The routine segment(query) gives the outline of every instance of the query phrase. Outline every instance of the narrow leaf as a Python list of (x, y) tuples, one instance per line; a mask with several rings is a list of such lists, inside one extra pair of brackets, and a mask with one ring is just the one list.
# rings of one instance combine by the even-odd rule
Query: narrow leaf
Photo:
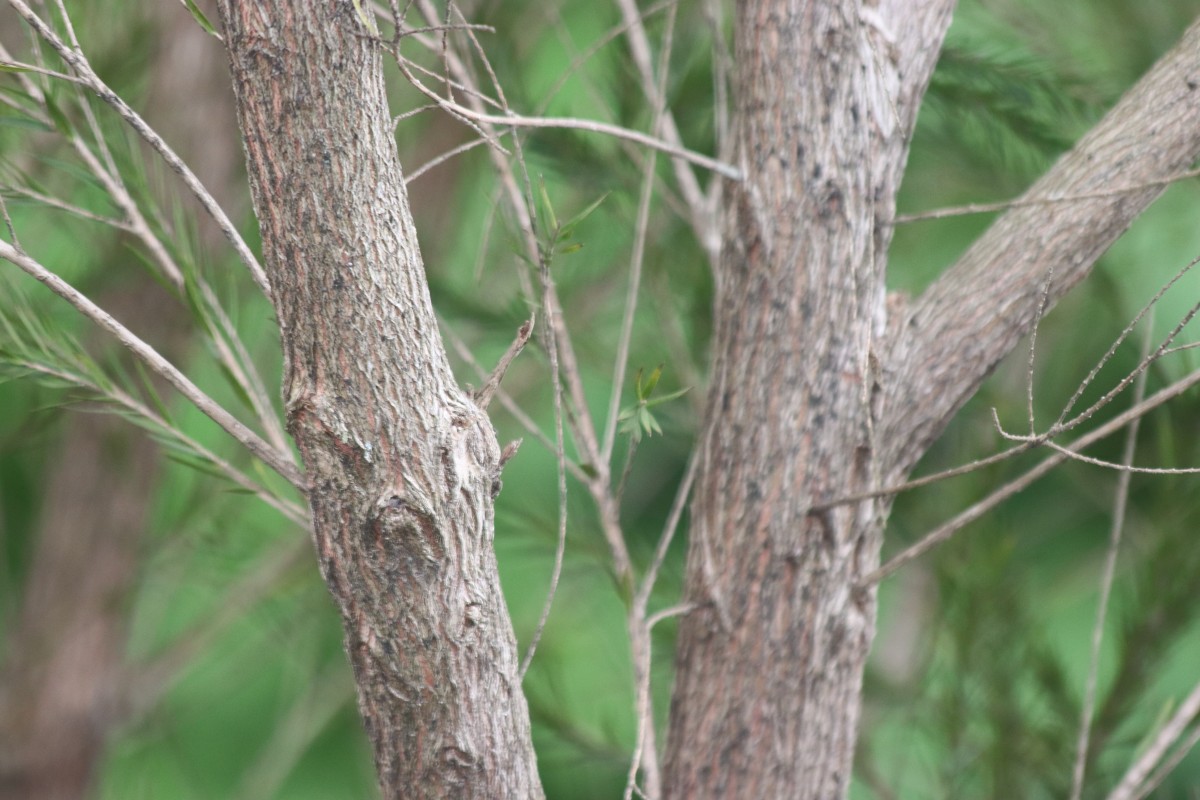
[(223, 39), (216, 29), (193, 0), (182, 0), (182, 2), (202, 29), (219, 40)]
[(560, 237), (566, 237), (572, 235), (575, 227), (593, 213), (603, 202), (610, 194), (606, 192), (582, 211), (577, 214), (565, 223), (560, 230)]

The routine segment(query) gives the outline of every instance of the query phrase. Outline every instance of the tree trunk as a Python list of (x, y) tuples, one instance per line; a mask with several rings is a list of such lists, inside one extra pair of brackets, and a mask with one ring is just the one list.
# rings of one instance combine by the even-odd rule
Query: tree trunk
[(1029, 199), (1084, 194), (1090, 199), (1049, 207), (1036, 203), (1010, 211), (899, 320), (885, 318), (884, 260), (908, 136), (949, 17), (950, 3), (884, 2), (855, 19), (848, 3), (756, 0), (739, 4), (736, 31), (739, 97), (736, 132), (745, 181), (726, 192), (725, 243), (717, 279), (715, 363), (701, 453), (687, 571), (687, 598), (700, 607), (680, 624), (665, 782), (668, 797), (836, 798), (846, 796), (852, 769), (863, 667), (874, 626), (875, 588), (861, 581), (876, 565), (886, 501), (826, 506), (831, 500), (902, 481), (952, 416), (1036, 320), (1047, 271), (1055, 266), (1051, 303), (1084, 278), (1094, 262), (1163, 188), (1162, 179), (1186, 167), (1200, 152), (1200, 24), (1026, 195)]
[[(1156, 191), (1114, 195), (1023, 218), (1017, 210), (998, 220), (999, 244), (988, 236), (897, 321), (887, 320), (884, 277), (895, 199), (915, 118), (950, 16), (951, 0), (882, 0), (868, 5), (831, 0), (743, 0), (736, 16), (736, 156), (745, 180), (726, 186), (722, 254), (716, 277), (714, 361), (694, 504), (686, 590), (697, 609), (681, 621), (664, 785), (668, 797), (838, 798), (847, 795), (853, 761), (863, 668), (874, 627), (875, 593), (862, 579), (875, 568), (889, 501), (831, 502), (902, 478), (987, 373), (1035, 321), (1046, 268), (1067, 262), (1051, 290), (1052, 301), (1074, 284)], [(318, 558), (344, 622), (347, 646), (384, 791), (388, 797), (539, 797), (527, 712), (516, 675), (513, 635), (498, 587), (491, 539), (498, 450), (488, 419), (453, 383), (433, 318), (383, 96), (379, 48), (350, 0), (314, 4), (221, 0), (252, 184), (283, 342), (287, 420), (307, 465)], [(1034, 191), (1044, 196), (1101, 184), (1160, 180), (1196, 157), (1200, 142), (1196, 29)]]
[[(747, 178), (726, 189), (723, 250), (716, 280), (714, 360), (694, 503), (687, 573), (687, 598), (701, 607), (680, 624), (665, 780), (668, 797), (835, 798), (845, 796), (851, 774), (863, 668), (874, 629), (875, 591), (856, 588), (877, 561), (887, 503), (879, 500), (815, 511), (813, 506), (878, 486), (879, 347), (885, 326), (884, 266), (894, 200), (915, 108), (932, 67), (932, 57), (918, 62), (889, 48), (890, 32), (873, 27), (845, 2), (760, 1), (740, 3), (735, 23), (738, 164)], [(939, 42), (950, 14), (939, 7), (924, 38)], [(898, 74), (910, 84), (897, 94)]]
[(284, 393), (288, 425), (306, 465), (317, 555), (328, 588), (340, 610), (360, 703), (384, 794), (388, 798), (541, 798), (527, 712), (517, 673), (515, 639), (500, 590), (493, 549), (493, 494), (498, 489), (499, 449), (489, 419), (455, 384), (438, 334), (398, 161), (381, 71), (381, 47), (350, 0), (314, 3), (222, 0), (221, 5), (252, 189), (284, 352)]

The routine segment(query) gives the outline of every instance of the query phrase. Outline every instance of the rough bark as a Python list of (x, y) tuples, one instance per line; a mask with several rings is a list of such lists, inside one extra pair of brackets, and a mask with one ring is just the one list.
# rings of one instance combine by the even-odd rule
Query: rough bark
[(342, 615), (348, 652), (385, 797), (540, 798), (527, 711), (517, 675), (515, 640), (500, 590), (493, 549), (493, 493), (498, 489), (499, 449), (488, 418), (453, 381), (433, 314), (385, 102), (379, 43), (372, 39), (353, 3), (224, 0), (220, 3), (265, 259), (281, 331), (287, 422), (307, 467), (315, 546), (323, 576)]
[(1198, 21), (1080, 142), (1027, 191), (1022, 199), (1074, 198), (1070, 202), (1038, 203), (1014, 208), (1003, 216), (913, 304), (886, 358), (886, 419), (880, 431), (888, 447), (884, 459), (889, 482), (902, 479), (931, 445), (956, 411), (972, 396), (982, 381), (1034, 325), (1049, 270), (1054, 269), (1048, 297), (1051, 306), (1088, 275), (1097, 259), (1167, 187), (1159, 182), (1185, 169), (1200, 156), (1200, 25)]
[(815, 512), (811, 508), (848, 492), (867, 490), (878, 482), (878, 338), (884, 330), (884, 266), (891, 214), (913, 119), (949, 17), (949, 4), (931, 3), (902, 10), (907, 41), (896, 43), (886, 15), (860, 18), (855, 3), (758, 0), (739, 4), (735, 27), (737, 78), (735, 133), (744, 182), (726, 188), (723, 251), (717, 275), (713, 369), (695, 493), (686, 592), (701, 607), (680, 625), (665, 781), (667, 797), (837, 798), (846, 795), (852, 767), (863, 668), (874, 628), (875, 594), (855, 588), (877, 561), (885, 504), (873, 502)]
[[(1200, 31), (1196, 26), (1072, 152), (1029, 191), (1029, 198), (1110, 193), (1082, 202), (1014, 209), (991, 230), (876, 343), (869, 316), (882, 316), (883, 263), (894, 194), (903, 166), (906, 139), (949, 9), (884, 2), (866, 17), (889, 39), (888, 55), (897, 69), (882, 82), (900, 98), (894, 121), (903, 138), (899, 144), (877, 120), (872, 143), (861, 123), (867, 59), (854, 60), (853, 21), (829, 6), (766, 2), (742, 4), (738, 18), (739, 134), (746, 183), (729, 191), (725, 249), (718, 278), (714, 375), (705, 430), (688, 568), (688, 597), (703, 606), (681, 624), (666, 780), (669, 797), (840, 797), (850, 778), (862, 667), (874, 622), (874, 596), (857, 581), (876, 560), (885, 503), (808, 512), (827, 499), (903, 478), (986, 375), (1033, 325), (1047, 269), (1055, 267), (1051, 304), (1086, 276), (1095, 260), (1161, 192), (1161, 187), (1112, 194), (1112, 189), (1160, 180), (1189, 165), (1200, 153)], [(874, 223), (874, 262), (862, 251)]]
[[(1100, 201), (1078, 213), (1013, 217), (918, 301), (903, 327), (887, 325), (884, 274), (894, 203), (913, 122), (949, 18), (951, 2), (744, 0), (736, 17), (738, 165), (747, 178), (726, 188), (715, 314), (714, 363), (696, 487), (686, 592), (699, 608), (681, 621), (664, 785), (667, 797), (845, 797), (852, 769), (863, 667), (874, 627), (875, 597), (859, 580), (876, 565), (887, 500), (824, 508), (823, 504), (905, 474), (981, 379), (1030, 326), (1047, 264), (1071, 265), (1052, 290), (1052, 300), (1070, 288), (1153, 195), (1150, 191)], [(255, 202), (283, 338), (288, 423), (308, 466), (317, 556), (345, 623), (346, 639), (385, 794), (392, 796), (526, 797), (539, 795), (509, 622), (500, 597), (490, 543), (497, 448), (488, 420), (454, 385), (437, 335), (384, 105), (377, 49), (350, 3), (222, 2)], [(1195, 68), (1182, 62), (1161, 72), (1123, 112), (1125, 121), (1167, 117), (1145, 129), (1093, 133), (1073, 165), (1034, 189), (1044, 194), (1157, 178), (1195, 157)]]

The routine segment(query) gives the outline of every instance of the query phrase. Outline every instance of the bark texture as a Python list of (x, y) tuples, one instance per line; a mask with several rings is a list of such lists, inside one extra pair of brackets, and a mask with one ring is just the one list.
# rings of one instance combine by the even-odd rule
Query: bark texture
[[(874, 625), (874, 594), (859, 579), (876, 563), (886, 502), (809, 510), (837, 497), (902, 480), (969, 396), (1034, 323), (1048, 269), (1055, 269), (1051, 304), (1086, 277), (1095, 261), (1163, 189), (1117, 190), (1165, 179), (1200, 156), (1200, 24), (1189, 32), (1086, 138), (1029, 191), (1029, 199), (1092, 195), (1088, 200), (1015, 209), (1005, 215), (898, 320), (885, 321), (883, 260), (909, 133), (949, 16), (949, 4), (884, 2), (857, 17), (869, 47), (855, 49), (855, 22), (845, 4), (759, 0), (739, 5), (736, 34), (739, 77), (737, 132), (746, 182), (728, 190), (723, 255), (717, 278), (715, 365), (694, 507), (686, 591), (703, 608), (681, 622), (665, 784), (668, 797), (843, 797), (850, 779), (863, 665)], [(896, 114), (881, 121), (879, 89)]]
[[(1148, 190), (1007, 216), (896, 325), (888, 322), (884, 275), (894, 204), (914, 120), (950, 16), (950, 0), (884, 0), (864, 4), (826, 0), (745, 0), (736, 7), (736, 158), (746, 180), (726, 187), (715, 313), (714, 361), (694, 502), (686, 591), (697, 609), (681, 621), (664, 783), (666, 797), (838, 798), (846, 796), (852, 770), (863, 669), (874, 627), (875, 595), (860, 580), (876, 566), (888, 501), (827, 505), (905, 475), (968, 395), (1033, 323), (1046, 268), (1057, 267), (1052, 301), (1069, 289), (1157, 192)], [(306, 461), (319, 563), (345, 623), (346, 640), (384, 791), (388, 797), (540, 797), (509, 620), (499, 591), (490, 539), (498, 452), (490, 424), (452, 380), (433, 318), (384, 102), (377, 47), (349, 0), (311, 4), (221, 0), (251, 178), (283, 340), (288, 423)], [(1042, 197), (1161, 178), (1200, 153), (1196, 28), (1035, 191)]]
[(1200, 25), (1198, 21), (1083, 139), (1024, 194), (1022, 201), (1073, 198), (1068, 202), (1043, 202), (1014, 208), (997, 220), (952, 267), (919, 297), (900, 326), (886, 358), (886, 419), (881, 431), (888, 448), (884, 458), (889, 483), (906, 475), (989, 373), (1034, 325), (1047, 277), (1054, 271), (1048, 299), (1051, 305), (1086, 278), (1098, 258), (1167, 187), (1163, 180), (1188, 168), (1200, 155)]
[(713, 370), (695, 495), (686, 592), (701, 607), (680, 625), (665, 781), (667, 797), (835, 798), (845, 796), (851, 775), (863, 668), (874, 629), (875, 593), (855, 588), (877, 561), (886, 504), (872, 501), (813, 513), (813, 507), (850, 492), (869, 490), (878, 482), (879, 338), (885, 330), (884, 267), (890, 220), (913, 118), (950, 15), (945, 3), (910, 9), (908, 51), (896, 47), (885, 17), (861, 17), (850, 3), (757, 0), (739, 4), (735, 30), (737, 75), (735, 130), (745, 181), (727, 188), (723, 250), (717, 276)]
[(289, 428), (306, 462), (316, 550), (323, 575), (342, 616), (348, 651), (384, 795), (390, 798), (541, 798), (531, 743), (527, 707), (518, 681), (515, 641), (499, 585), (493, 550), (493, 493), (498, 489), (499, 449), (488, 417), (455, 385), (433, 315), (385, 100), (379, 47), (350, 0), (314, 3), (221, 0), (223, 18), (254, 200), (284, 351), (284, 395)]

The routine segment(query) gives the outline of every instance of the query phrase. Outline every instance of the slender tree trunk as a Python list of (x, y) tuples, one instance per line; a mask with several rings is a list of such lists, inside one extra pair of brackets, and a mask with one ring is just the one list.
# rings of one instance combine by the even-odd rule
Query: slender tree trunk
[(298, 4), (287, 0), (224, 0), (220, 3), (264, 254), (283, 340), (285, 413), (307, 468), (316, 552), (329, 590), (340, 609), (359, 699), (384, 794), (388, 798), (541, 798), (531, 742), (527, 707), (518, 681), (515, 639), (500, 590), (493, 549), (493, 493), (498, 489), (499, 449), (489, 419), (453, 381), (432, 309), (395, 147), (381, 69), (381, 47), (350, 0)]
[[(863, 668), (874, 627), (875, 594), (862, 578), (876, 566), (887, 501), (829, 502), (904, 476), (944, 424), (1035, 319), (1046, 268), (1061, 265), (1050, 299), (1067, 291), (1156, 191), (1112, 195), (1031, 218), (1007, 214), (968, 256), (895, 321), (886, 317), (884, 273), (895, 198), (916, 113), (949, 20), (951, 0), (879, 0), (871, 5), (831, 0), (742, 0), (737, 12), (737, 159), (745, 181), (726, 186), (722, 258), (718, 268), (713, 372), (697, 482), (686, 591), (698, 608), (681, 622), (664, 784), (667, 797), (839, 798), (847, 794), (853, 761)], [(491, 545), (497, 447), (490, 424), (452, 381), (432, 314), (383, 96), (379, 52), (352, 2), (221, 1), (266, 262), (282, 333), (288, 421), (308, 468), (317, 557), (343, 619), (363, 712), (387, 797), (539, 797), (527, 712), (516, 676), (514, 639), (499, 591)], [(1124, 178), (1129, 183), (1158, 180), (1195, 158), (1200, 147), (1197, 60), (1200, 36), (1195, 29), (1034, 191), (1045, 196)], [(997, 284), (997, 251), (1016, 268)]]
[(885, 319), (884, 259), (909, 132), (949, 17), (949, 2), (883, 2), (855, 17), (852, 3), (750, 0), (739, 4), (736, 31), (739, 96), (736, 132), (745, 181), (727, 191), (724, 250), (717, 277), (715, 360), (694, 506), (687, 581), (688, 597), (701, 608), (681, 622), (665, 780), (668, 797), (838, 798), (846, 795), (851, 775), (863, 668), (874, 625), (875, 589), (861, 580), (877, 563), (885, 501), (821, 507), (826, 502), (902, 480), (960, 406), (1035, 322), (1048, 270), (1055, 267), (1051, 303), (1084, 278), (1097, 258), (1162, 190), (1161, 180), (1189, 165), (1200, 151), (1200, 24), (1028, 193), (1030, 199), (1087, 194), (1088, 199), (1061, 205), (1031, 204), (1009, 212), (954, 266), (897, 319)]
[(871, 501), (820, 510), (820, 505), (846, 494), (868, 491), (879, 483), (880, 344), (886, 329), (884, 270), (891, 218), (913, 118), (950, 13), (946, 3), (911, 9), (909, 47), (921, 42), (928, 52), (897, 48), (886, 17), (860, 18), (857, 3), (752, 0), (738, 4), (735, 25), (737, 82), (734, 136), (745, 181), (726, 187), (723, 248), (716, 278), (714, 361), (693, 510), (686, 593), (700, 609), (681, 621), (665, 775), (667, 797), (838, 798), (848, 790), (856, 738), (862, 675), (875, 625), (875, 591), (857, 586), (876, 564), (887, 502)]

